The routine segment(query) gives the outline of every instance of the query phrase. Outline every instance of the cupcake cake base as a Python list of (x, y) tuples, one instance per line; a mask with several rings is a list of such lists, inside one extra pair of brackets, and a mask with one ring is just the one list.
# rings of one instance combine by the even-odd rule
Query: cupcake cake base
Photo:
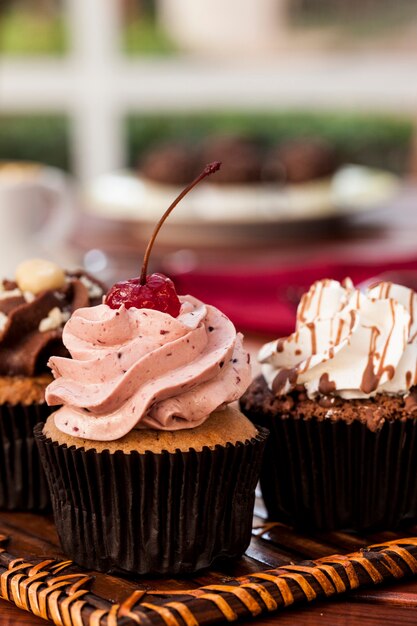
[(271, 430), (266, 446), (260, 480), (263, 497), (270, 518), (303, 529), (335, 530), (340, 529), (360, 531), (380, 528), (389, 529), (417, 521), (417, 415), (410, 409), (414, 397), (407, 399), (380, 395), (373, 399), (344, 401), (340, 399), (322, 398), (319, 402), (310, 400), (301, 391), (277, 398), (269, 390), (262, 376), (253, 382), (241, 401), (242, 410), (252, 421)]
[(209, 566), (218, 558), (235, 558), (241, 556), (250, 543), (255, 488), (267, 432), (263, 429), (257, 429), (236, 409), (227, 408), (212, 414), (201, 427), (171, 432), (136, 429), (118, 441), (106, 442), (89, 441), (67, 436), (56, 429), (52, 414), (45, 426), (37, 425), (35, 434), (43, 464), (48, 478), (58, 533), (65, 553), (79, 564), (99, 571), (156, 575), (191, 573)]
[(0, 510), (46, 511), (50, 506), (50, 500), (48, 487), (37, 449), (33, 433), (35, 425), (46, 420), (51, 411), (44, 401), (45, 388), (52, 378), (49, 374), (32, 377), (4, 376), (0, 377)]

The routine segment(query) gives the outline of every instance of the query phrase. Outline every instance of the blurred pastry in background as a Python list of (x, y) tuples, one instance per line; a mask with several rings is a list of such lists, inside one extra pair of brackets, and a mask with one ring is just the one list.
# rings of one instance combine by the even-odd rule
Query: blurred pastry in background
[(263, 245), (301, 231), (308, 238), (312, 232), (325, 231), (336, 222), (349, 219), (356, 214), (380, 209), (398, 192), (399, 178), (390, 172), (348, 162), (347, 152), (340, 152), (335, 145), (315, 135), (298, 135), (297, 139), (276, 141), (272, 127), (270, 135), (223, 132), (200, 138), (190, 137), (161, 144), (150, 142), (140, 151), (140, 162), (134, 171), (117, 171), (99, 177), (88, 185), (84, 194), (84, 209), (96, 222), (85, 248), (96, 248), (98, 227), (102, 229), (107, 242), (119, 230), (120, 259), (126, 260), (127, 232), (133, 250), (144, 243), (162, 206), (169, 204), (187, 180), (192, 179), (203, 164), (217, 158), (222, 161), (222, 169), (215, 181), (204, 183), (182, 202), (161, 235), (161, 241), (167, 250), (183, 247), (189, 249), (213, 248), (214, 241), (217, 249), (228, 249), (232, 246)]
[(261, 181), (261, 175), (263, 152), (259, 140), (233, 135), (215, 135), (205, 140), (201, 145), (199, 160), (202, 164), (213, 161), (219, 154), (222, 160), (222, 168), (216, 177), (214, 181), (210, 181), (211, 184), (235, 184), (258, 183)]
[(323, 139), (315, 137), (296, 139), (278, 143), (265, 157), (263, 169), (263, 178), (268, 181), (292, 184), (297, 184), (328, 177), (334, 174), (340, 165), (340, 160), (334, 147), (328, 142)]
[(196, 169), (196, 159), (193, 150), (187, 144), (178, 142), (160, 144), (150, 149), (144, 157), (139, 165), (141, 174), (144, 178), (154, 182), (168, 185), (181, 186), (193, 179), (198, 167)]
[(152, 147), (143, 157), (139, 165), (139, 172), (143, 179), (165, 185), (180, 186), (195, 175), (204, 164), (211, 161), (219, 154), (224, 166), (213, 184), (243, 185), (248, 184), (299, 184), (329, 177), (335, 173), (341, 161), (334, 146), (329, 142), (319, 137), (307, 137), (278, 142), (269, 150), (261, 138), (227, 134), (209, 136), (193, 147), (184, 142), (169, 142)]

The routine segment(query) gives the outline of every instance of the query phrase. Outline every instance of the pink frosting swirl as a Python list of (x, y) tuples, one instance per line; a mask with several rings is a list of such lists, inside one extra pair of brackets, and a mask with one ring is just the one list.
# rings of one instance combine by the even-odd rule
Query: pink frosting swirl
[(151, 428), (165, 430), (192, 428), (201, 425), (212, 411), (239, 398), (249, 385), (251, 373), (248, 354), (243, 349), (241, 334), (237, 334), (232, 322), (218, 310), (189, 296), (180, 297), (182, 305), (178, 319), (156, 310), (134, 308), (114, 310), (104, 304), (94, 307), (78, 309), (64, 327), (63, 340), (73, 359), (52, 356), (49, 363), (55, 378), (46, 390), (46, 399), (49, 405), (63, 405), (55, 414), (55, 424), (62, 432), (83, 438), (104, 441), (114, 440), (122, 437), (134, 428)]

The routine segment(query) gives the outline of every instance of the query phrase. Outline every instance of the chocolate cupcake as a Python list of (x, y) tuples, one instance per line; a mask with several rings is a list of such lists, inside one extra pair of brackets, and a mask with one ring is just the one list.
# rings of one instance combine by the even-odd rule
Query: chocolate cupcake
[(253, 421), (269, 428), (271, 435), (266, 448), (261, 475), (262, 492), (270, 518), (299, 527), (325, 530), (338, 529), (365, 530), (377, 528), (392, 528), (417, 521), (417, 492), (414, 479), (417, 471), (417, 320), (417, 294), (407, 287), (385, 282), (361, 292), (347, 279), (341, 284), (332, 280), (319, 281), (303, 296), (297, 312), (296, 333), (265, 345), (259, 355), (263, 374), (253, 382), (241, 400), (242, 411)]
[(45, 401), (45, 389), (52, 379), (47, 363), (51, 354), (67, 354), (62, 342), (62, 331), (64, 324), (75, 309), (97, 303), (102, 298), (103, 290), (99, 283), (83, 272), (65, 272), (53, 263), (40, 260), (32, 260), (21, 264), (16, 270), (16, 281), (4, 280), (0, 285), (0, 508), (11, 510), (44, 510), (49, 505), (49, 495), (33, 436), (33, 427), (48, 416), (51, 411)]
[[(50, 362), (55, 378), (46, 391), (49, 405), (64, 405), (34, 430), (49, 483), (57, 529), (65, 553), (80, 565), (102, 571), (154, 575), (189, 573), (208, 566), (218, 558), (236, 558), (244, 552), (250, 541), (255, 490), (266, 432), (255, 427), (238, 411), (227, 406), (241, 395), (250, 382), (249, 358), (232, 323), (218, 310), (188, 296), (179, 298), (180, 309), (167, 312), (134, 306), (130, 300), (115, 309), (107, 304), (76, 311), (67, 323), (64, 332), (64, 342), (73, 358), (52, 357)], [(126, 296), (128, 285), (118, 291)], [(108, 297), (106, 301), (115, 306), (115, 300)], [(148, 292), (147, 306), (153, 305)]]

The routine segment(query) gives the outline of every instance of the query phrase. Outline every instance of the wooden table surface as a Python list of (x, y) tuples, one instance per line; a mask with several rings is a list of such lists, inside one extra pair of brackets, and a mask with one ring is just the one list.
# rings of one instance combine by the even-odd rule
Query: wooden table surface
[[(96, 573), (93, 590), (104, 598), (118, 602), (127, 597), (135, 589), (150, 589), (169, 590), (188, 589), (210, 584), (217, 584), (231, 577), (240, 576), (294, 562), (318, 558), (331, 554), (345, 554), (374, 543), (381, 543), (403, 536), (417, 536), (417, 526), (400, 533), (383, 532), (361, 536), (339, 532), (302, 535), (283, 525), (278, 525), (264, 533), (256, 530), (245, 556), (233, 565), (219, 566), (181, 581), (168, 579), (148, 580), (141, 579), (131, 580)], [(280, 611), (274, 614), (257, 618), (256, 622), (263, 625), (275, 623), (331, 626), (338, 624), (345, 626), (361, 624), (376, 625), (404, 625), (417, 623), (417, 580), (409, 580), (393, 585), (359, 590), (347, 596)], [(9, 536), (12, 540), (7, 551), (30, 560), (37, 557), (62, 558), (52, 519), (47, 516), (39, 516), (23, 513), (0, 513), (0, 532)], [(0, 626), (35, 626), (45, 622), (0, 599)], [(254, 524), (258, 528), (264, 523), (262, 502), (258, 499)]]

